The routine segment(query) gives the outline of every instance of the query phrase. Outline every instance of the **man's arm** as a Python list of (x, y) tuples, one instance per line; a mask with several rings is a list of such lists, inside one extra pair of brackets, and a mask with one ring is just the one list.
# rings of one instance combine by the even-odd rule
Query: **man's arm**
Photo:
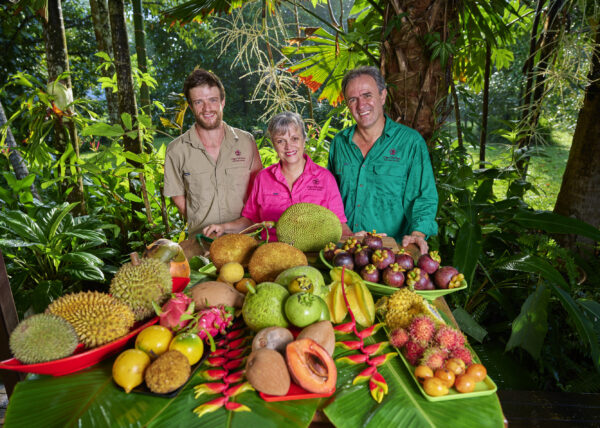
[(225, 233), (238, 233), (253, 224), (251, 220), (243, 216), (238, 219), (230, 222), (219, 224), (213, 224), (206, 226), (203, 230), (203, 235), (210, 236), (215, 233), (217, 237), (222, 235)]
[(402, 240), (402, 246), (405, 247), (412, 243), (418, 246), (422, 255), (428, 252), (428, 245), (426, 241), (426, 235), (423, 233), (418, 231), (414, 231), (409, 235), (404, 236)]
[(173, 196), (171, 199), (178, 209), (181, 215), (185, 220), (186, 216), (186, 200), (184, 195), (179, 195), (177, 196)]

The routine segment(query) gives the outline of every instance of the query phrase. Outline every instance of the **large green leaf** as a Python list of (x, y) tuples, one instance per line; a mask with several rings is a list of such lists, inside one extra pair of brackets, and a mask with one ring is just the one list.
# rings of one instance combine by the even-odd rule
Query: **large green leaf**
[(578, 219), (564, 216), (550, 212), (540, 211), (533, 211), (519, 210), (513, 220), (524, 226), (533, 229), (540, 229), (549, 233), (576, 234), (587, 237), (596, 241), (600, 241), (600, 230), (589, 224)]
[(458, 235), (454, 253), (453, 264), (461, 273), (463, 273), (468, 284), (472, 284), (476, 266), (481, 253), (482, 243), (482, 234), (480, 225), (467, 220), (460, 229)]
[(42, 230), (36, 222), (35, 220), (18, 210), (8, 211), (4, 212), (2, 221), (4, 224), (6, 229), (24, 240), (39, 242), (40, 244), (44, 244), (48, 241)]
[(567, 290), (570, 289), (569, 285), (555, 268), (542, 258), (530, 255), (523, 256), (518, 256), (501, 263), (498, 268), (503, 269), (527, 272), (542, 275), (547, 280)]

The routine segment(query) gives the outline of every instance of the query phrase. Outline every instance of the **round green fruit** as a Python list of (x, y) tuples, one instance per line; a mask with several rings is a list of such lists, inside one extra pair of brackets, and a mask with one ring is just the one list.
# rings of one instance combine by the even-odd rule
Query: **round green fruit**
[(187, 357), (190, 365), (194, 365), (202, 358), (204, 351), (204, 345), (202, 339), (195, 333), (181, 333), (173, 338), (169, 346), (169, 350), (177, 350)]
[(287, 319), (294, 325), (298, 327), (304, 327), (314, 323), (320, 319), (323, 308), (321, 303), (322, 299), (312, 293), (304, 292), (292, 294), (286, 301), (284, 309)]

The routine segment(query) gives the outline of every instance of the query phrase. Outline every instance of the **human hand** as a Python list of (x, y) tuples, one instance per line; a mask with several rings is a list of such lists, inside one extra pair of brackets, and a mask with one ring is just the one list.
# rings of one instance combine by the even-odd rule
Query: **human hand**
[(402, 242), (402, 247), (407, 247), (410, 243), (417, 245), (422, 255), (428, 253), (428, 245), (425, 239), (425, 235), (423, 233), (416, 231), (412, 231), (411, 235), (407, 235), (403, 237)]
[[(366, 236), (366, 235), (368, 232), (364, 230), (361, 231), (353, 233), (354, 236), (362, 237)], [(383, 237), (387, 236), (387, 234), (382, 232), (382, 233), (377, 232), (376, 235)]]
[(203, 233), (204, 235), (210, 237), (212, 233), (213, 235), (214, 233), (216, 237), (222, 236), (225, 231), (224, 227), (220, 224), (212, 224), (208, 226), (207, 226), (203, 229)]

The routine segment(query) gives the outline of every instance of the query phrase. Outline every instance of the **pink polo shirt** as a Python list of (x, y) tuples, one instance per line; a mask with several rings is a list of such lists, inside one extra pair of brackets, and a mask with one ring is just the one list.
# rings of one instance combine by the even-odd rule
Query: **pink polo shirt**
[[(256, 176), (250, 193), (241, 214), (255, 223), (266, 221), (277, 221), (283, 212), (291, 205), (302, 202), (307, 202), (324, 206), (336, 214), (342, 223), (347, 222), (340, 193), (334, 177), (330, 171), (314, 163), (308, 155), (304, 154), (306, 162), (303, 172), (293, 185), (291, 193), (288, 188), (286, 180), (282, 173), (280, 162), (260, 171)], [(274, 229), (269, 229), (270, 241), (276, 241), (276, 234)], [(263, 233), (263, 239), (267, 236)]]

